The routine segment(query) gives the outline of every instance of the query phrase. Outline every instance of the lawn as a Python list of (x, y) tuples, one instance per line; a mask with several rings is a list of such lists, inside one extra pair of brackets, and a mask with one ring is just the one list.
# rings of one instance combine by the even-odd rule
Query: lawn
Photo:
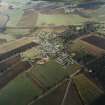
[(61, 14), (57, 14), (53, 15), (55, 14), (50, 15), (42, 14), (39, 13), (38, 16), (37, 26), (44, 26), (53, 25), (57, 26), (64, 25), (64, 26), (71, 25), (79, 25), (86, 21), (88, 19), (78, 16), (80, 15), (72, 15), (74, 14), (67, 15)]
[(0, 92), (0, 105), (27, 105), (31, 100), (32, 102), (32, 99), (38, 96), (42, 93), (42, 90), (34, 84), (33, 83), (33, 82), (26, 77), (25, 73), (21, 74), (18, 76), (3, 88)]
[(30, 77), (31, 75), (33, 79), (38, 81), (44, 86), (42, 87), (47, 87), (45, 88), (50, 87), (51, 87), (55, 84), (59, 82), (65, 78), (68, 74), (67, 75), (67, 70), (66, 70), (62, 67), (63, 66), (57, 63), (55, 62), (57, 61), (51, 60), (45, 64), (41, 65), (36, 65), (29, 71)]
[(79, 94), (80, 94), (82, 101), (83, 99), (84, 104), (89, 105), (93, 102), (97, 100), (102, 94), (103, 96), (103, 91), (100, 89), (90, 80), (83, 74), (78, 74), (80, 75), (75, 76), (73, 79), (74, 82)]

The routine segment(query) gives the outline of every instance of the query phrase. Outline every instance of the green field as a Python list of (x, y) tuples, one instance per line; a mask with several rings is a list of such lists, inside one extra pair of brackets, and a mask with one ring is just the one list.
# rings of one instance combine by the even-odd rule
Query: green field
[[(21, 18), (24, 12), (22, 9), (15, 9), (15, 10), (8, 12), (8, 14), (10, 18), (7, 24), (7, 27), (16, 27), (17, 24)], [(17, 14), (18, 14), (18, 15), (17, 16)]]
[(78, 74), (80, 75), (75, 76), (73, 79), (74, 82), (79, 94), (80, 94), (82, 101), (83, 99), (84, 104), (89, 105), (93, 102), (97, 100), (96, 99), (100, 97), (102, 94), (103, 96), (103, 91), (100, 89), (90, 80), (83, 74)]
[(3, 88), (0, 92), (0, 105), (27, 105), (31, 100), (32, 102), (32, 99), (38, 96), (42, 93), (42, 90), (36, 86), (33, 82), (26, 77), (25, 73), (24, 73), (20, 75), (13, 80)]
[(81, 67), (79, 64), (73, 64), (66, 68), (67, 70), (68, 75), (72, 75), (74, 73), (78, 70), (82, 68)]
[(37, 22), (37, 26), (44, 26), (53, 25), (57, 26), (64, 25), (64, 26), (71, 25), (79, 25), (86, 21), (87, 21), (87, 19), (79, 16), (80, 15), (76, 15), (70, 14), (71, 15), (57, 14), (53, 15), (39, 14)]
[(21, 52), (21, 56), (25, 62), (26, 61), (32, 60), (32, 61), (38, 58), (41, 58), (40, 53), (37, 48), (38, 47), (33, 47), (33, 48), (26, 51), (22, 53)]
[(61, 65), (57, 63), (53, 60), (49, 61), (48, 63), (41, 65), (35, 65), (29, 72), (30, 76), (34, 77), (32, 78), (38, 81), (45, 87), (51, 87), (55, 84), (64, 79), (67, 75), (67, 70), (64, 69)]
[(12, 41), (16, 39), (12, 36), (8, 34), (6, 34), (0, 33), (0, 39), (6, 39), (8, 41)]
[(46, 96), (34, 103), (31, 105), (60, 105), (64, 96), (67, 85), (67, 81), (63, 81), (61, 85), (59, 86), (54, 90)]
[(2, 45), (1, 47), (0, 45), (0, 54), (2, 54), (10, 51), (20, 47), (23, 46), (27, 45), (33, 42), (33, 38), (31, 37), (27, 37), (29, 38), (26, 37), (24, 38), (22, 38), (17, 40), (11, 41), (7, 43)]

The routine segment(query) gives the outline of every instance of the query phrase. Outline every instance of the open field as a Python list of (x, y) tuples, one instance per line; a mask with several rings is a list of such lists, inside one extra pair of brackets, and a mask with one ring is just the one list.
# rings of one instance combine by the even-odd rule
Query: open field
[(63, 66), (57, 63), (53, 60), (50, 61), (45, 64), (41, 65), (35, 65), (29, 72), (30, 75), (33, 79), (34, 80), (38, 81), (43, 87), (48, 88), (46, 87), (51, 87), (56, 84), (62, 80), (67, 76), (67, 71), (62, 67)]
[(74, 64), (76, 63), (72, 64), (66, 68), (67, 70), (68, 75), (71, 75), (76, 72), (76, 71), (81, 69), (81, 66), (78, 64)]
[(13, 41), (7, 43), (2, 45), (1, 47), (0, 45), (0, 52), (1, 50), (0, 55), (0, 60), (3, 60), (9, 57), (17, 54), (25, 51), (32, 48), (33, 47), (39, 45), (37, 43), (33, 42), (33, 38), (31, 37), (27, 37), (29, 38), (26, 37), (24, 38), (23, 38)]
[[(7, 27), (15, 27), (21, 18), (24, 12), (22, 9), (14, 9), (14, 10), (9, 12), (8, 14), (9, 18), (9, 20), (7, 24)], [(17, 14), (18, 14), (18, 15), (17, 16)]]
[(17, 0), (19, 1), (15, 0), (3, 0), (3, 1), (8, 3), (11, 4), (15, 5), (15, 6), (20, 8), (24, 8), (25, 4), (31, 0)]
[(75, 40), (71, 46), (70, 47), (70, 52), (77, 53), (82, 51), (86, 51), (88, 53), (96, 56), (100, 56), (104, 53), (105, 53), (104, 49), (98, 48), (98, 47), (86, 42), (82, 40), (81, 39), (83, 38)]
[(65, 92), (68, 82), (67, 81), (63, 81), (61, 85), (59, 86), (54, 90), (46, 96), (32, 104), (33, 105), (60, 105), (64, 96)]
[(1, 46), (0, 47), (0, 54), (2, 54), (10, 51), (23, 46), (29, 44), (33, 42), (33, 38), (23, 38), (21, 39), (9, 42)]
[(79, 25), (86, 21), (88, 19), (78, 16), (80, 15), (72, 15), (74, 14), (68, 15), (67, 15), (62, 14), (64, 15), (60, 14), (56, 15), (58, 14), (53, 15), (39, 14), (38, 13), (38, 17), (37, 26), (59, 26), (64, 25), (62, 26), (73, 25)]
[(82, 40), (88, 43), (100, 48), (105, 49), (105, 39), (97, 36), (91, 36), (87, 37), (82, 39)]
[(23, 37), (30, 34), (30, 29), (25, 28), (27, 29), (17, 28), (7, 28), (5, 31), (6, 34), (9, 34), (16, 39), (19, 37)]
[(6, 25), (8, 21), (8, 17), (6, 15), (2, 15), (1, 13), (0, 18), (0, 28), (4, 28)]
[(30, 10), (25, 10), (24, 13), (21, 18), (17, 24), (17, 27), (27, 27), (31, 28), (32, 26), (32, 28), (36, 25), (38, 14), (37, 12)]
[(3, 88), (0, 92), (0, 104), (3, 105), (25, 105), (29, 103), (32, 99), (38, 96), (42, 93), (42, 90), (35, 85), (32, 81), (27, 78), (25, 73), (22, 74), (18, 76)]
[(80, 75), (75, 76), (73, 79), (74, 82), (79, 94), (80, 94), (82, 101), (83, 99), (84, 104), (89, 105), (93, 102), (97, 100), (95, 99), (97, 99), (102, 95), (105, 93), (100, 89), (90, 80), (83, 74), (78, 74)]
[[(60, 27), (52, 27), (54, 28), (46, 27), (41, 29), (41, 31), (50, 32), (55, 32), (60, 33), (64, 32), (67, 28), (68, 27), (64, 27), (60, 26), (62, 27), (58, 26)], [(40, 28), (39, 27), (39, 29), (40, 29)]]
[(35, 60), (37, 58), (41, 58), (40, 53), (37, 48), (38, 47), (33, 47), (33, 48), (26, 51), (22, 53), (21, 54), (21, 58), (22, 56), (23, 60), (27, 60), (25, 61), (30, 60)]
[(8, 41), (6, 42), (11, 41), (15, 40), (16, 39), (12, 36), (8, 34), (4, 34), (0, 33), (0, 39), (4, 39)]
[(77, 91), (76, 91), (75, 87), (73, 83), (71, 83), (71, 87), (70, 85), (69, 89), (66, 100), (65, 99), (65, 104), (63, 105), (83, 105)]

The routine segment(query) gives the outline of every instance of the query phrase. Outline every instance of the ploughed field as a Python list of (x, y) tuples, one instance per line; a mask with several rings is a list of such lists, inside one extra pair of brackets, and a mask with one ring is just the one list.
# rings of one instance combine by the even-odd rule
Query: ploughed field
[(100, 48), (105, 50), (105, 39), (97, 36), (91, 36), (87, 37), (82, 39), (82, 40), (88, 43)]

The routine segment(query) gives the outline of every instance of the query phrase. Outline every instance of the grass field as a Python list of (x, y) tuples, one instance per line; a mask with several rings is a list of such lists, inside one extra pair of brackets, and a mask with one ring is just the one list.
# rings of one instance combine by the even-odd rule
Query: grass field
[[(16, 9), (14, 10), (9, 12), (8, 14), (10, 18), (10, 19), (7, 24), (7, 27), (16, 27), (17, 24), (21, 18), (24, 12), (22, 9)], [(17, 16), (17, 14), (18, 14), (18, 15)]]
[(26, 61), (29, 60), (34, 60), (36, 58), (41, 58), (40, 55), (40, 53), (36, 47), (33, 47), (33, 48), (26, 51), (21, 54), (21, 55), (24, 61), (25, 59)]
[(29, 10), (25, 10), (27, 11), (24, 11), (24, 13), (21, 18), (17, 25), (19, 27), (29, 27), (30, 28), (35, 26), (37, 21), (38, 14), (34, 11)]
[(54, 90), (46, 96), (39, 100), (33, 104), (31, 105), (60, 105), (64, 96), (67, 85), (67, 81), (63, 81), (61, 85), (59, 86)]
[(75, 76), (73, 79), (74, 82), (79, 94), (80, 94), (82, 101), (83, 99), (84, 104), (89, 105), (102, 95), (103, 95), (103, 91), (100, 89), (90, 80), (83, 74), (78, 74), (80, 75)]
[(70, 85), (69, 89), (66, 100), (65, 99), (65, 104), (63, 105), (83, 105), (79, 96), (77, 92), (73, 83), (71, 83), (71, 87)]
[(16, 39), (12, 36), (8, 34), (4, 34), (0, 33), (0, 39), (6, 39), (8, 41), (12, 41)]
[(81, 40), (77, 39), (78, 40), (75, 40), (73, 44), (72, 43), (72, 47), (71, 45), (69, 49), (70, 51), (70, 52), (74, 53), (78, 53), (77, 54), (82, 51), (84, 51), (88, 53), (89, 54), (96, 56), (101, 56), (104, 52), (104, 50), (94, 46), (94, 45), (87, 43)]
[(79, 25), (86, 21), (88, 19), (78, 16), (80, 15), (72, 15), (74, 14), (68, 15), (57, 14), (59, 15), (55, 14), (57, 15), (49, 15), (43, 14), (39, 14), (38, 17), (37, 26), (45, 26), (52, 25), (56, 26), (65, 25), (63, 26), (72, 25)]
[(81, 66), (78, 64), (74, 64), (76, 63), (73, 64), (66, 68), (67, 70), (68, 75), (71, 75), (77, 71), (77, 70), (81, 69)]
[(32, 99), (38, 96), (42, 93), (42, 90), (38, 87), (30, 80), (26, 77), (25, 73), (24, 73), (20, 75), (13, 80), (3, 88), (0, 92), (0, 105), (25, 105), (29, 103), (31, 100), (32, 102)]
[(51, 87), (55, 84), (59, 82), (65, 78), (66, 75), (67, 77), (67, 70), (64, 69), (61, 65), (57, 63), (53, 60), (50, 60), (49, 62), (43, 65), (35, 65), (29, 72), (30, 76), (32, 76), (34, 80), (38, 80), (43, 86), (44, 87)]
[(10, 51), (25, 45), (32, 43), (33, 38), (31, 38), (27, 37), (29, 38), (24, 38), (17, 40), (9, 42), (1, 46), (0, 47), (0, 54), (2, 54)]

